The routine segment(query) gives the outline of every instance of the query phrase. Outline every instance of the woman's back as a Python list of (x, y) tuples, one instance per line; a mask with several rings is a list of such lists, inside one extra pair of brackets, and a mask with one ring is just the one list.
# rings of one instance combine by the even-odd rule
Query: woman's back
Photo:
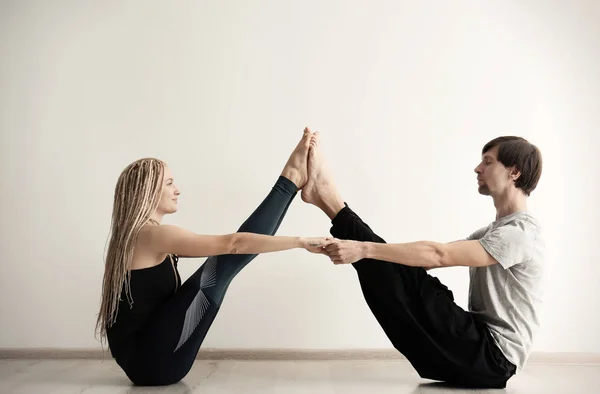
[(112, 354), (119, 361), (135, 343), (135, 337), (148, 323), (153, 313), (165, 303), (177, 290), (181, 283), (181, 279), (177, 267), (177, 257), (173, 255), (173, 263), (169, 255), (159, 264), (149, 268), (131, 270), (131, 277), (130, 282), (132, 303), (131, 307), (123, 289), (116, 320), (112, 327), (107, 328), (107, 337)]

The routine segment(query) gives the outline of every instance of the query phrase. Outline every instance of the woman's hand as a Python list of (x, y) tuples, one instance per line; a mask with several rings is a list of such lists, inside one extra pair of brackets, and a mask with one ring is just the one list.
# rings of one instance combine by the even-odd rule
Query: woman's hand
[(324, 248), (334, 242), (336, 238), (326, 237), (316, 237), (314, 238), (302, 238), (302, 247), (308, 251), (312, 253), (321, 254), (325, 254)]

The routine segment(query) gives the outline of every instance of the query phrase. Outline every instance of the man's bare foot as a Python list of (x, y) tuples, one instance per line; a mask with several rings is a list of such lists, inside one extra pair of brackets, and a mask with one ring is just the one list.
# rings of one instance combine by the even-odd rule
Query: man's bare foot
[(303, 136), (298, 144), (290, 156), (281, 174), (284, 177), (292, 181), (300, 190), (304, 187), (308, 179), (307, 167), (309, 147), (312, 134), (308, 128), (305, 128)]
[(326, 166), (319, 144), (319, 132), (314, 132), (310, 141), (310, 149), (308, 157), (308, 180), (302, 191), (301, 196), (302, 200), (307, 203), (312, 204), (320, 208), (332, 219), (344, 206), (344, 202), (340, 195)]

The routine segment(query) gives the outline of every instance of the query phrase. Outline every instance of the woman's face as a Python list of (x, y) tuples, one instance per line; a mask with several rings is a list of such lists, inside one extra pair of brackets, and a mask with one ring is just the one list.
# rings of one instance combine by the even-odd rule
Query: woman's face
[(180, 193), (174, 182), (174, 178), (172, 173), (168, 166), (165, 167), (163, 174), (163, 190), (162, 194), (161, 199), (157, 208), (157, 211), (162, 214), (171, 214), (177, 212), (177, 200)]

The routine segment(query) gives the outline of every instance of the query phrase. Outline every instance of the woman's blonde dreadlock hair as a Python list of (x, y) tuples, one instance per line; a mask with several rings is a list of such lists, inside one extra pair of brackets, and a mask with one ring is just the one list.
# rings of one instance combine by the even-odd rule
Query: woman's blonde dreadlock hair
[(150, 220), (151, 216), (157, 208), (161, 198), (163, 189), (163, 175), (166, 164), (162, 161), (154, 158), (143, 158), (132, 163), (125, 168), (119, 177), (115, 190), (110, 236), (106, 258), (102, 289), (102, 297), (100, 309), (96, 325), (96, 333), (100, 333), (101, 341), (106, 338), (106, 330), (115, 323), (122, 292), (124, 288), (129, 305), (134, 304), (130, 289), (130, 268), (135, 244), (141, 228)]

